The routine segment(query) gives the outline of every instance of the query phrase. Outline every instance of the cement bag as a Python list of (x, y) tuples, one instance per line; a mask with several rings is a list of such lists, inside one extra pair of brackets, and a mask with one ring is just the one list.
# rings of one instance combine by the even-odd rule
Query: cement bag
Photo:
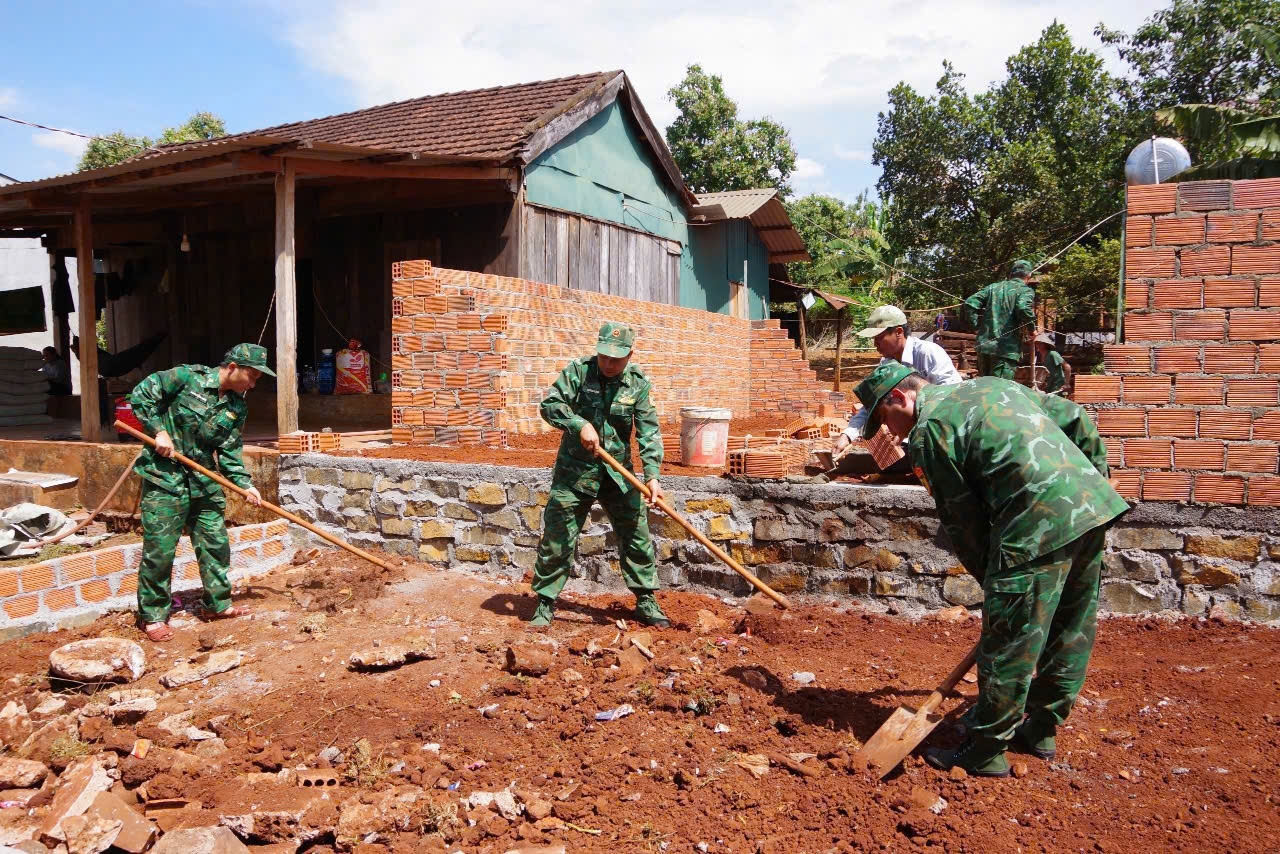
[(349, 340), (348, 347), (339, 351), (336, 355), (336, 371), (335, 394), (359, 394), (372, 392), (371, 363), (370, 354), (360, 348), (361, 342), (354, 338)]

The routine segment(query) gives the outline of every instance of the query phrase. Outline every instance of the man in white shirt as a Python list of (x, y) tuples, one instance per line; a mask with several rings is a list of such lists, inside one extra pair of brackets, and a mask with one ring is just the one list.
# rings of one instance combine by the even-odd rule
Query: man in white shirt
[[(896, 307), (885, 305), (874, 310), (868, 319), (868, 327), (856, 333), (860, 337), (874, 339), (874, 346), (883, 358), (880, 364), (896, 361), (911, 367), (935, 385), (948, 385), (961, 383), (961, 378), (946, 351), (937, 344), (910, 336), (906, 314)], [(833, 452), (838, 453), (861, 435), (862, 429), (869, 416), (865, 406), (853, 415), (848, 426), (835, 442)]]

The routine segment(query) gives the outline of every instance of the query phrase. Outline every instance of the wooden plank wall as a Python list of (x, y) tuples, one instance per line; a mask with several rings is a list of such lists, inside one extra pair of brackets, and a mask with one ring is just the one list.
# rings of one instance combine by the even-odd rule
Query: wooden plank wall
[(562, 212), (525, 204), (523, 210), (520, 277), (580, 290), (614, 295), (651, 302), (678, 305), (680, 289), (680, 254), (670, 252), (668, 247), (679, 249), (678, 243), (620, 226)]

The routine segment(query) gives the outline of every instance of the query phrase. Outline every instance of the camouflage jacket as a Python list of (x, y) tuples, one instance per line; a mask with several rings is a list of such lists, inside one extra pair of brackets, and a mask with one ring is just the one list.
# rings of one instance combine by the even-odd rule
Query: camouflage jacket
[(1106, 448), (1083, 408), (1064, 398), (1043, 394), (1002, 378), (984, 377), (952, 386), (924, 386), (916, 399), (917, 422), (908, 439), (914, 471), (933, 496), (940, 518), (964, 567), (979, 580), (1003, 561), (1006, 568), (1019, 566), (1065, 545), (1098, 526), (1107, 524), (1129, 509), (1107, 480)]
[(1066, 377), (1064, 367), (1064, 360), (1061, 354), (1055, 350), (1048, 350), (1043, 363), (1048, 373), (1045, 391), (1051, 393), (1062, 389), (1066, 383)]
[(630, 488), (624, 478), (583, 448), (578, 437), (583, 425), (589, 421), (599, 434), (602, 447), (625, 467), (631, 468), (630, 449), (633, 424), (643, 468), (643, 480), (647, 482), (658, 477), (663, 454), (658, 418), (650, 397), (651, 383), (640, 369), (630, 363), (619, 376), (608, 380), (599, 372), (595, 356), (574, 360), (561, 373), (542, 402), (540, 412), (545, 421), (564, 432), (552, 477), (555, 483), (589, 495), (596, 494), (606, 472), (624, 491)]
[[(243, 396), (235, 391), (219, 395), (219, 368), (199, 365), (184, 365), (151, 374), (135, 387), (130, 396), (133, 412), (148, 433), (154, 435), (163, 430), (169, 433), (177, 451), (208, 468), (220, 472), (236, 485), (247, 489), (253, 485), (242, 460), (242, 433), (247, 413), (247, 405)], [(176, 494), (187, 488), (195, 495), (212, 495), (223, 489), (217, 483), (174, 460), (163, 457), (148, 447), (135, 465), (135, 471), (142, 477), (169, 492)]]
[(976, 330), (976, 352), (1016, 361), (1021, 361), (1023, 332), (1034, 328), (1034, 291), (1020, 280), (1011, 279), (990, 284), (967, 299), (963, 304), (966, 321)]

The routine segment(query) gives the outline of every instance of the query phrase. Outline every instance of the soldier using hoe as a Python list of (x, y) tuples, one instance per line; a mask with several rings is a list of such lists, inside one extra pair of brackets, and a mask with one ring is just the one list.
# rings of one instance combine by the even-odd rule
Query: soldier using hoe
[(989, 284), (966, 300), (962, 305), (965, 318), (976, 330), (976, 348), (979, 373), (984, 376), (994, 376), (1013, 381), (1017, 366), (1021, 362), (1023, 330), (1032, 328), (1035, 321), (1034, 306), (1035, 293), (1028, 284), (1033, 278), (1032, 264), (1024, 260), (1014, 262), (1009, 279)]
[(907, 437), (914, 472), (934, 497), (941, 522), (966, 570), (982, 583), (984, 593), (982, 633), (977, 657), (979, 698), (969, 717), (966, 741), (955, 750), (929, 750), (925, 759), (943, 770), (957, 765), (978, 776), (1006, 776), (1010, 769), (1003, 753), (1010, 744), (1047, 760), (1054, 757), (1056, 727), (1065, 721), (1082, 686), (1095, 637), (1097, 603), (1106, 530), (1129, 507), (1109, 484), (1105, 445), (1083, 409), (1067, 399), (1040, 393), (1004, 379), (984, 377), (957, 385), (934, 386), (905, 365), (880, 365), (856, 390), (871, 414), (864, 430), (869, 437), (883, 422), (894, 435)]
[(178, 540), (188, 530), (199, 567), (203, 589), (202, 608), (206, 619), (225, 619), (244, 615), (245, 609), (231, 604), (229, 579), (230, 548), (224, 519), (226, 500), (220, 485), (171, 458), (176, 451), (221, 474), (248, 492), (253, 505), (262, 501), (242, 461), (242, 433), (248, 409), (244, 397), (263, 373), (275, 376), (267, 364), (267, 350), (255, 344), (240, 344), (228, 350), (219, 367), (184, 365), (147, 376), (131, 393), (133, 411), (145, 429), (155, 437), (155, 448), (145, 448), (134, 469), (143, 479), (140, 507), (144, 540), (138, 579), (138, 621), (150, 640), (161, 643), (174, 637), (169, 625), (171, 572)]
[(630, 468), (630, 440), (634, 426), (646, 484), (651, 491), (650, 504), (663, 497), (658, 480), (663, 451), (656, 411), (650, 397), (652, 384), (640, 369), (630, 363), (635, 331), (622, 324), (610, 322), (600, 327), (595, 356), (577, 359), (564, 368), (540, 406), (542, 418), (564, 432), (554, 470), (532, 582), (538, 601), (530, 625), (547, 626), (553, 619), (555, 602), (568, 579), (580, 532), (593, 504), (598, 498), (613, 526), (619, 545), (619, 564), (626, 584), (636, 596), (636, 618), (643, 623), (661, 628), (671, 624), (653, 595), (658, 586), (655, 552), (650, 535), (644, 497), (595, 455), (598, 446)]

